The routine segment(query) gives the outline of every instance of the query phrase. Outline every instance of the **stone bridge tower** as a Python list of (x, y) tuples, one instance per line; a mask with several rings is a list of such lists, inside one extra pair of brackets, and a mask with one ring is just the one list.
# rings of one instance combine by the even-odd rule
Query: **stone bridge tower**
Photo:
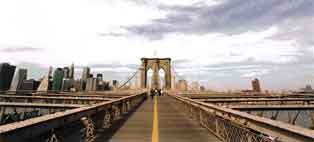
[(148, 85), (146, 84), (148, 83), (147, 78), (148, 78), (147, 73), (149, 69), (151, 69), (153, 70), (152, 83), (152, 88), (162, 88), (160, 87), (159, 70), (162, 69), (163, 69), (165, 73), (165, 88), (168, 90), (172, 89), (171, 88), (171, 59), (169, 58), (142, 58), (141, 73), (141, 88), (147, 88)]

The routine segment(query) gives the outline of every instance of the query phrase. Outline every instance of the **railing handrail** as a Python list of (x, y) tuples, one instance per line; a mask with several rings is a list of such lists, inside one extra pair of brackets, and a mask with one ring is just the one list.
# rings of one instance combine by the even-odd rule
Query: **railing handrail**
[(53, 119), (63, 118), (72, 115), (76, 115), (83, 112), (91, 111), (95, 109), (102, 108), (108, 105), (111, 105), (119, 102), (122, 101), (138, 97), (139, 96), (144, 95), (144, 92), (138, 92), (140, 93), (136, 93), (133, 95), (128, 96), (113, 100), (105, 102), (102, 102), (94, 105), (88, 106), (83, 107), (69, 110), (63, 112), (59, 112), (52, 114), (50, 114), (39, 117), (18, 122), (16, 122), (0, 126), (0, 135), (14, 131), (19, 129), (28, 127), (36, 124), (40, 124), (45, 122), (55, 120)]
[[(245, 95), (248, 93), (244, 92), (230, 92), (232, 93), (224, 92), (184, 92), (182, 93), (178, 93), (178, 95), (215, 95), (215, 94), (219, 95), (223, 94), (232, 96), (233, 95)], [(248, 94), (256, 96), (260, 95), (261, 96), (293, 96), (298, 95), (296, 96), (300, 95), (301, 96), (314, 95), (314, 93), (273, 93), (257, 92), (251, 92)]]
[(0, 106), (11, 107), (38, 107), (38, 108), (43, 107), (49, 107), (54, 108), (52, 107), (63, 108), (77, 108), (87, 106), (89, 105), (75, 104), (53, 104), (37, 103), (26, 103), (10, 102), (0, 102)]
[(63, 97), (65, 96), (56, 97), (58, 96), (31, 96), (15, 95), (0, 95), (0, 98), (9, 98), (26, 99), (52, 99), (73, 100), (91, 100), (104, 101), (108, 101), (113, 100), (108, 98), (91, 97), (84, 97), (68, 96)]
[[(223, 112), (225, 114), (230, 114), (243, 119), (248, 120), (252, 122), (258, 123), (269, 126), (274, 128), (279, 129), (283, 131), (288, 132), (291, 134), (297, 135), (311, 140), (312, 141), (314, 141), (314, 131), (304, 128), (296, 126), (281, 122), (272, 120), (267, 118), (260, 117), (243, 112), (227, 108), (223, 108), (216, 105), (197, 101), (189, 98), (176, 95), (170, 95), (182, 101), (188, 102), (189, 103), (194, 104), (208, 108), (212, 109), (215, 111)], [(271, 132), (265, 131), (261, 131), (265, 134), (269, 134)]]
[(208, 102), (240, 102), (244, 101), (242, 102), (248, 101), (246, 102), (253, 101), (314, 101), (314, 98), (253, 98), (255, 99), (249, 98), (241, 98), (233, 99), (227, 98), (225, 99), (196, 99), (196, 100)]
[[(78, 93), (80, 93), (89, 94), (89, 93), (102, 95), (115, 94), (120, 94), (127, 95), (129, 92), (129, 90), (113, 90), (95, 91), (89, 91), (73, 92), (69, 91), (51, 90), (46, 91), (28, 90), (8, 90), (4, 91), (0, 91), (0, 95), (9, 94), (23, 93), (27, 93), (32, 92), (29, 94), (36, 95), (43, 95), (41, 94), (50, 95), (51, 93), (56, 94), (63, 94), (74, 95)], [(143, 89), (136, 89), (138, 90), (134, 90), (134, 92), (141, 91), (143, 91)]]

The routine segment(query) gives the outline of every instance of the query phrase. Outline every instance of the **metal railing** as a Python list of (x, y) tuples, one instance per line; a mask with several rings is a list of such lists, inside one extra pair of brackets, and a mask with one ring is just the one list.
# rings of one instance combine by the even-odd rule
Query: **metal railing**
[(146, 92), (138, 92), (133, 95), (128, 96), (120, 98), (115, 100), (103, 102), (92, 105), (56, 113), (30, 119), (1, 126), (0, 127), (0, 141), (8, 141), (10, 142), (19, 141), (36, 137), (45, 134), (50, 133), (46, 140), (49, 141), (53, 141), (57, 138), (59, 138), (62, 136), (58, 136), (58, 130), (59, 130), (69, 124), (80, 122), (84, 125), (84, 128), (82, 136), (83, 141), (90, 142), (94, 139), (95, 129), (98, 128), (106, 128), (111, 126), (115, 120), (121, 119), (122, 114), (129, 112), (141, 103), (146, 97)]
[(251, 99), (253, 98), (245, 98), (235, 99), (231, 97), (224, 99), (199, 99), (197, 100), (202, 102), (209, 103), (210, 103), (221, 106), (236, 105), (297, 105), (295, 104), (303, 105), (307, 105), (314, 104), (314, 98), (257, 98)]
[(107, 101), (113, 100), (114, 99), (106, 98), (88, 97), (75, 97), (69, 96), (65, 97), (53, 96), (30, 96), (12, 95), (0, 95), (0, 102), (16, 102), (33, 103), (37, 103), (56, 104), (94, 104)]
[(276, 121), (269, 119), (256, 116), (227, 108), (224, 108), (213, 104), (209, 104), (202, 102), (196, 101), (189, 98), (176, 95), (170, 95), (175, 99), (178, 107), (192, 118), (198, 121), (202, 126), (206, 128), (224, 142), (314, 142), (314, 131), (307, 129)]

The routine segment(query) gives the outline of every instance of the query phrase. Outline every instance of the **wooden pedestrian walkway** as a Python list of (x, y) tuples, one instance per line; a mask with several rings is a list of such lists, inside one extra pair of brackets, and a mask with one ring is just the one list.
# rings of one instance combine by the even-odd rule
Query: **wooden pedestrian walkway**
[(185, 116), (182, 112), (175, 109), (173, 100), (168, 96), (160, 96), (154, 100), (149, 98), (133, 113), (120, 124), (120, 128), (117, 128), (114, 132), (110, 133), (104, 133), (103, 136), (97, 138), (97, 142), (162, 142), (214, 142), (220, 142), (217, 138), (192, 120)]

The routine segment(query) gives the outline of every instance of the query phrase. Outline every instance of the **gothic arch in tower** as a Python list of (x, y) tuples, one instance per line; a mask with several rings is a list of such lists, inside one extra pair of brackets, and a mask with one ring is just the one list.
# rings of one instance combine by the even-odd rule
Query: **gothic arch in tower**
[(165, 88), (169, 90), (171, 89), (171, 59), (169, 58), (142, 58), (141, 73), (141, 87), (143, 88), (147, 88), (148, 84), (147, 86), (147, 72), (150, 68), (151, 69), (153, 70), (152, 83), (152, 88), (160, 89), (159, 71), (160, 69), (164, 70), (165, 76)]

